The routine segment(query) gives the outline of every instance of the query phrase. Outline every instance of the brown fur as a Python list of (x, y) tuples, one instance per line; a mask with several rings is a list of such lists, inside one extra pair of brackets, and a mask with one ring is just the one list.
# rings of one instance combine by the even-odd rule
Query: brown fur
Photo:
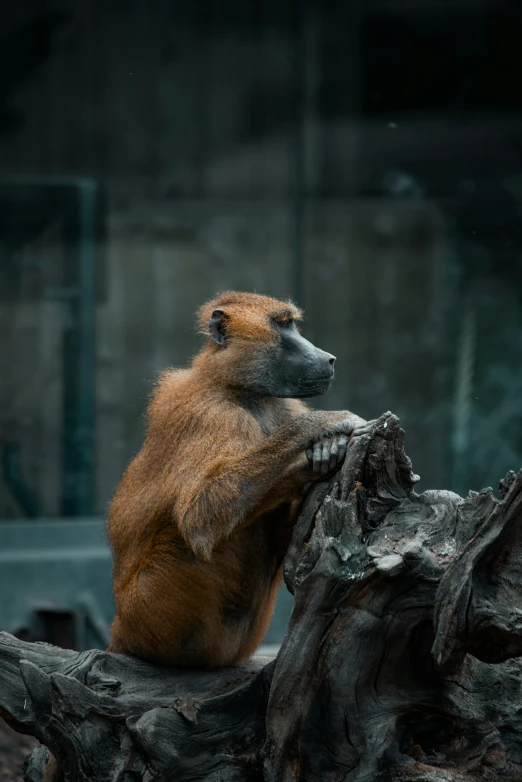
[(347, 413), (310, 412), (300, 400), (252, 396), (248, 382), (259, 371), (261, 351), (277, 349), (277, 334), (269, 318), (298, 319), (301, 312), (291, 304), (253, 294), (225, 293), (202, 307), (198, 315), (202, 331), (208, 335), (208, 320), (216, 307), (227, 311), (227, 350), (209, 340), (188, 369), (165, 371), (159, 379), (148, 408), (148, 431), (142, 448), (126, 471), (110, 507), (108, 529), (114, 553), (114, 589), (117, 609), (109, 651), (128, 653), (156, 662), (180, 666), (213, 668), (237, 663), (248, 659), (260, 643), (269, 625), (282, 575), (282, 562), (290, 540), (293, 521), (301, 499), (304, 484), (315, 478), (305, 456), (305, 448), (313, 440), (334, 432)]

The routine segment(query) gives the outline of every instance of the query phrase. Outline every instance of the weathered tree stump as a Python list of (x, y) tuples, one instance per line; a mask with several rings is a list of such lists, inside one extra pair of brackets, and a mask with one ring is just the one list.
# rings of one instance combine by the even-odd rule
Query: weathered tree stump
[[(463, 498), (446, 491), (414, 492), (415, 477), (403, 449), (404, 436), (395, 417), (386, 413), (350, 445), (344, 467), (330, 481), (316, 485), (303, 507), (285, 563), (285, 581), (295, 597), (294, 609), (281, 651), (272, 663), (254, 660), (247, 666), (208, 673), (163, 669), (128, 657), (97, 651), (76, 653), (41, 644), (26, 644), (4, 633), (0, 637), (0, 710), (18, 730), (35, 735), (59, 760), (66, 781), (126, 782), (157, 780), (340, 782), (495, 780), (522, 780), (522, 659), (522, 536), (522, 473), (511, 473), (499, 485), (503, 500), (495, 499), (490, 489)], [(43, 747), (31, 755), (24, 774), (27, 782), (40, 781), (47, 751)]]

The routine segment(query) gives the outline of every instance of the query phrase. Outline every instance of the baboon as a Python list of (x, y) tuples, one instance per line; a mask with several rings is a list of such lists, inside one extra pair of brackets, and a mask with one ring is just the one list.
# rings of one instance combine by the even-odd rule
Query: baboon
[(364, 421), (348, 412), (309, 411), (302, 399), (326, 393), (333, 377), (335, 357), (313, 346), (297, 329), (302, 313), (294, 304), (250, 293), (225, 292), (199, 309), (199, 323), (207, 342), (187, 369), (165, 371), (157, 383), (148, 408), (148, 430), (142, 448), (126, 470), (109, 509), (108, 531), (114, 554), (113, 574), (116, 609), (109, 651), (133, 654), (149, 661), (181, 667), (214, 668), (241, 663), (253, 653), (266, 633), (282, 577), (282, 564), (306, 485), (332, 471), (343, 461), (350, 436), (364, 428)]

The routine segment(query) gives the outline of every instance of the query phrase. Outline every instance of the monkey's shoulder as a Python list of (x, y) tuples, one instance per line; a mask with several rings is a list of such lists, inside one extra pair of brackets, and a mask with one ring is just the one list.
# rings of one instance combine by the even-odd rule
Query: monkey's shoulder
[(160, 373), (150, 396), (147, 413), (150, 422), (170, 420), (176, 410), (188, 404), (193, 404), (194, 398), (194, 391), (191, 386), (190, 370), (184, 369), (167, 369)]
[(190, 369), (184, 368), (167, 368), (160, 372), (156, 379), (152, 395), (152, 399), (159, 396), (169, 393), (176, 390), (180, 390), (184, 388), (190, 383), (191, 373)]

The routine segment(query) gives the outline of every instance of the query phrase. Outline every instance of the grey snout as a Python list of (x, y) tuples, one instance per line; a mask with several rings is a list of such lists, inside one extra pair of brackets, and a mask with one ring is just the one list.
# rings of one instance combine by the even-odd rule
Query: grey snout
[(320, 374), (325, 377), (332, 377), (334, 373), (334, 366), (336, 359), (336, 357), (324, 351), (320, 351), (319, 359), (318, 364), (320, 368)]

